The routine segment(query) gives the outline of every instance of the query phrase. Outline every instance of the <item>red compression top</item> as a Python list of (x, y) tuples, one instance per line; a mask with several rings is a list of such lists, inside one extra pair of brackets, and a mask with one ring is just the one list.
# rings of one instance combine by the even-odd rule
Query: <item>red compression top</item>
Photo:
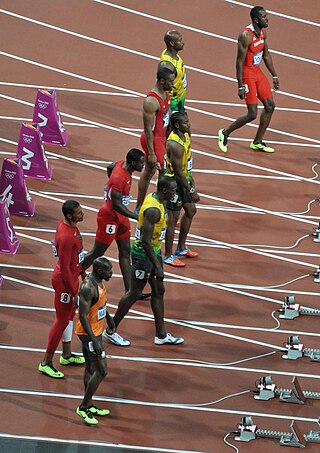
[(147, 94), (147, 97), (152, 97), (156, 98), (159, 104), (160, 108), (156, 113), (155, 118), (155, 122), (153, 126), (153, 135), (155, 136), (166, 137), (166, 133), (167, 127), (169, 123), (169, 118), (170, 98), (168, 92), (166, 92), (166, 98), (167, 99), (163, 100), (159, 95), (152, 91)]

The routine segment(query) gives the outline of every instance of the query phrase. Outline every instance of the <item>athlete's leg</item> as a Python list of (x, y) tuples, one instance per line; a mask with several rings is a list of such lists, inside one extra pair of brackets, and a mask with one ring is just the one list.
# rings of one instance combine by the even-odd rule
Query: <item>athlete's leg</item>
[(275, 103), (272, 97), (271, 98), (265, 99), (261, 101), (263, 103), (264, 107), (260, 117), (260, 121), (258, 129), (255, 137), (253, 143), (255, 144), (262, 143), (264, 134), (270, 123), (272, 115), (274, 111), (275, 107)]
[(82, 265), (83, 269), (85, 270), (92, 265), (93, 261), (97, 258), (103, 255), (110, 245), (106, 244), (105, 244), (96, 240), (95, 240), (93, 248), (85, 255)]
[[(155, 278), (154, 273), (150, 277), (149, 282), (152, 289), (151, 298), (151, 307), (154, 315), (156, 332), (156, 337), (161, 338), (165, 338), (166, 334), (164, 319), (164, 302), (163, 298), (164, 298), (165, 289), (163, 281), (161, 281)], [(162, 259), (161, 262), (162, 265)]]
[(174, 233), (177, 222), (179, 217), (180, 209), (175, 211), (167, 209), (167, 216), (168, 214), (167, 223), (167, 228), (165, 238), (165, 257), (169, 257), (173, 253), (172, 251), (174, 239)]
[(196, 204), (194, 203), (184, 203), (183, 205), (184, 213), (181, 219), (180, 230), (178, 244), (177, 250), (181, 251), (185, 250), (186, 246), (186, 240), (188, 233), (189, 233), (193, 218), (195, 216), (196, 212)]
[(223, 130), (223, 134), (228, 137), (232, 132), (240, 128), (246, 124), (256, 119), (257, 115), (257, 104), (247, 104), (247, 113), (241, 116), (225, 129)]
[(130, 288), (128, 292), (126, 292), (124, 296), (120, 299), (117, 310), (113, 318), (116, 326), (117, 327), (133, 305), (137, 301), (143, 290), (147, 282), (146, 280), (137, 281), (132, 275), (131, 277), (130, 284)]
[(130, 238), (128, 239), (120, 240), (116, 240), (119, 252), (119, 263), (123, 278), (126, 293), (127, 292), (129, 291), (130, 283)]

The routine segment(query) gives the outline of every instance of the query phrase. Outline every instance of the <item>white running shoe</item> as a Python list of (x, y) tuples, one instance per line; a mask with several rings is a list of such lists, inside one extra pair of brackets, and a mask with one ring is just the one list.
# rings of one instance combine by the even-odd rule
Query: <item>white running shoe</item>
[(167, 333), (165, 338), (161, 339), (157, 337), (154, 338), (154, 343), (157, 345), (169, 344), (176, 345), (180, 344), (184, 342), (184, 339), (182, 338), (177, 337), (177, 338), (173, 336), (169, 333)]
[(107, 339), (112, 343), (118, 346), (130, 346), (130, 341), (129, 341), (125, 339), (120, 335), (116, 332), (115, 332), (112, 334), (108, 334), (106, 330), (105, 329), (102, 335), (102, 336)]

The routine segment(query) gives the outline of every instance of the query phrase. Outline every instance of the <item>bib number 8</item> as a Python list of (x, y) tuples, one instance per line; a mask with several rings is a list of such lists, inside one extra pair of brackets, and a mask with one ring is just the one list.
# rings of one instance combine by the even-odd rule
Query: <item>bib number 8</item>
[(62, 293), (60, 298), (60, 302), (65, 303), (69, 303), (71, 299), (71, 295), (67, 293)]

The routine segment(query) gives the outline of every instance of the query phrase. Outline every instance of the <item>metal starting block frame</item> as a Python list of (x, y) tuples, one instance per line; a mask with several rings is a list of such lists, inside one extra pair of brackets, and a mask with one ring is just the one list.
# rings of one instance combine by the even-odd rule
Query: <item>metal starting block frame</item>
[[(253, 420), (252, 417), (242, 417), (240, 424), (237, 426), (238, 432), (234, 439), (245, 443), (260, 437), (262, 438), (279, 439), (281, 446), (287, 446), (301, 448), (306, 448), (308, 442), (320, 444), (320, 431), (311, 431), (307, 434), (302, 434), (302, 433), (296, 421), (292, 421), (290, 427), (290, 432), (273, 431), (269, 430), (257, 429), (257, 426), (253, 424)], [(245, 423), (248, 419), (250, 423)]]
[(275, 384), (272, 383), (272, 376), (261, 377), (259, 384), (255, 383), (259, 391), (258, 394), (254, 395), (254, 399), (266, 401), (276, 397), (279, 397), (280, 402), (285, 402), (303, 405), (306, 401), (306, 399), (313, 399), (320, 400), (320, 392), (306, 391), (302, 390), (299, 382), (297, 377), (294, 377), (292, 381), (291, 389), (287, 389), (277, 388)]
[[(291, 320), (301, 315), (314, 316), (320, 316), (320, 309), (315, 309), (307, 307), (304, 307), (296, 303), (296, 299), (294, 295), (284, 297), (284, 302), (280, 310), (279, 318), (283, 319), (287, 319)], [(319, 277), (319, 283), (320, 281), (320, 275)]]
[(282, 356), (283, 359), (291, 360), (295, 360), (304, 356), (309, 357), (311, 361), (315, 361), (320, 362), (320, 349), (304, 348), (304, 345), (300, 341), (299, 336), (290, 336), (287, 341), (284, 345), (286, 352)]

